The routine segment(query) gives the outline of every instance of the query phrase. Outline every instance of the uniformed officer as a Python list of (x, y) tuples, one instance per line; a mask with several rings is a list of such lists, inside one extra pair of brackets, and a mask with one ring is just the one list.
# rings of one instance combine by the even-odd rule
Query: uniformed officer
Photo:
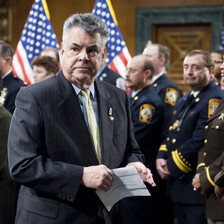
[(172, 115), (173, 110), (178, 101), (180, 100), (183, 94), (182, 93), (178, 86), (166, 76), (167, 71), (169, 66), (169, 62), (170, 52), (168, 47), (160, 44), (154, 44), (150, 41), (149, 41), (146, 46), (143, 52), (143, 54), (148, 56), (154, 63), (156, 67), (156, 68), (155, 74), (152, 81), (153, 85), (156, 90), (156, 91), (164, 103), (165, 109), (165, 119), (164, 130), (168, 129), (169, 122)]
[(207, 122), (205, 129), (205, 134), (204, 147), (200, 151), (198, 155), (197, 173), (193, 179), (192, 183), (195, 190), (199, 191), (202, 195), (206, 195), (205, 199), (206, 205), (206, 216), (208, 220), (208, 224), (214, 224), (218, 222), (220, 224), (224, 224), (224, 203), (221, 199), (216, 197), (214, 190), (215, 183), (214, 182), (214, 177), (220, 170), (222, 168), (224, 156), (224, 99), (222, 99), (219, 106), (211, 118)]
[[(107, 64), (105, 62), (104, 64), (98, 72), (97, 76), (97, 80), (98, 79), (105, 82), (109, 83), (121, 89), (126, 90), (126, 87), (124, 78), (116, 72), (109, 68)], [(107, 44), (106, 47), (105, 59), (108, 55), (108, 49), (109, 51)]]
[(12, 113), (14, 113), (13, 112), (15, 108), (15, 100), (16, 96), (20, 89), (24, 88), (26, 85), (22, 80), (14, 75), (12, 71), (12, 61), (14, 53), (13, 50), (10, 45), (5, 42), (1, 40), (0, 41), (0, 75), (2, 76), (3, 82), (3, 89), (1, 93), (1, 100), (3, 100), (4, 105), (6, 109)]
[(130, 94), (131, 117), (133, 122), (136, 139), (145, 157), (145, 165), (150, 168), (154, 179), (157, 185), (154, 189), (148, 185), (147, 186), (151, 195), (150, 197), (135, 197), (123, 199), (120, 203), (121, 206), (120, 211), (120, 220), (116, 223), (123, 224), (138, 224), (136, 223), (146, 224), (150, 223), (157, 224), (165, 223), (164, 216), (165, 207), (163, 208), (163, 203), (162, 201), (165, 194), (164, 181), (159, 176), (156, 170), (155, 164), (155, 160), (158, 148), (162, 140), (162, 136), (161, 134), (164, 120), (163, 105), (162, 101), (151, 84), (153, 75), (155, 71), (155, 65), (146, 55), (137, 55), (131, 59), (127, 66), (126, 77), (126, 85), (131, 89)]
[(176, 202), (177, 210), (178, 224), (201, 224), (206, 223), (204, 201), (204, 197), (192, 189), (192, 180), (195, 174), (197, 163), (197, 155), (199, 150), (203, 147), (204, 141), (204, 128), (207, 120), (213, 113), (218, 106), (221, 99), (224, 95), (219, 86), (216, 85), (213, 80), (214, 79), (213, 72), (214, 65), (210, 53), (203, 50), (193, 50), (186, 55), (183, 64), (183, 70), (185, 83), (193, 90), (186, 94), (180, 101), (176, 107), (172, 119), (172, 124), (169, 128), (169, 131), (163, 141), (159, 149), (156, 162), (158, 172), (163, 179), (169, 179), (170, 194), (172, 199)]

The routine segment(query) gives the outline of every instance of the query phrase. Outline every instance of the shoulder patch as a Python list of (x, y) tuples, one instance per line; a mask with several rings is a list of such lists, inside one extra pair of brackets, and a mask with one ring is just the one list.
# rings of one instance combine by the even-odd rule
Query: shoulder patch
[(167, 103), (173, 106), (175, 105), (178, 97), (178, 93), (176, 89), (172, 88), (167, 88), (166, 90), (165, 99), (165, 103)]
[(208, 105), (208, 118), (210, 118), (215, 111), (219, 105), (221, 99), (213, 98), (214, 99), (210, 99)]
[(152, 118), (155, 111), (155, 107), (149, 104), (142, 104), (140, 107), (139, 117), (139, 121), (141, 121), (141, 122), (149, 124), (150, 123)]

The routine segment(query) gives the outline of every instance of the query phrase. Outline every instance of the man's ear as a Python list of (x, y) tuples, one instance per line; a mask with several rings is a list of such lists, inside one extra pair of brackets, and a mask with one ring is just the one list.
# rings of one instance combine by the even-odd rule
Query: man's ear
[(164, 57), (160, 57), (162, 58), (159, 58), (160, 64), (161, 66), (165, 66), (165, 61), (166, 61)]
[(144, 76), (146, 80), (152, 79), (152, 73), (150, 69), (148, 69), (144, 72)]

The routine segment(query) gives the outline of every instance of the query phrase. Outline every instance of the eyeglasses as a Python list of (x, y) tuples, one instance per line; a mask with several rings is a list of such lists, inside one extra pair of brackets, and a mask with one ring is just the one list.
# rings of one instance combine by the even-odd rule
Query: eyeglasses
[(126, 71), (126, 73), (131, 73), (132, 74), (138, 72), (142, 72), (142, 70), (138, 70), (133, 68), (127, 68)]

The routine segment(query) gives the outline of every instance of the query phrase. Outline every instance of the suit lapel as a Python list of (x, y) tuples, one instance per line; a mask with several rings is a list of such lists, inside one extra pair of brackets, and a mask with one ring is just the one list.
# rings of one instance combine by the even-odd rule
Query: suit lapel
[(110, 96), (108, 92), (102, 82), (96, 80), (95, 83), (96, 90), (98, 102), (99, 120), (100, 137), (101, 141), (101, 151), (102, 163), (106, 165), (110, 164), (109, 163), (110, 154), (111, 150), (109, 150), (112, 142), (113, 133), (114, 121), (112, 121), (111, 117), (115, 118), (114, 117), (115, 112), (115, 108), (114, 106), (110, 104), (109, 99), (110, 101)]
[(65, 78), (61, 70), (57, 75), (58, 77), (59, 92), (58, 99), (58, 105), (62, 115), (60, 119), (64, 119), (71, 134), (72, 138), (74, 138), (76, 143), (79, 148), (85, 150), (84, 153), (86, 154), (86, 158), (89, 162), (90, 164), (95, 163), (93, 164), (97, 164), (98, 162), (95, 151), (92, 144), (91, 137), (90, 135), (83, 116), (77, 96), (72, 86)]

